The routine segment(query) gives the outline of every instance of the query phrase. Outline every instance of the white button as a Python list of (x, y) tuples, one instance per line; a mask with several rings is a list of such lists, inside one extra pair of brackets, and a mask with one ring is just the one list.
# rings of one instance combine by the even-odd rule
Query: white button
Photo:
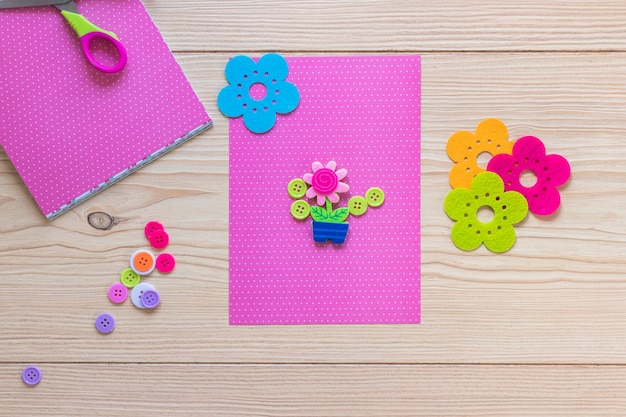
[(151, 251), (144, 249), (140, 249), (135, 252), (131, 255), (130, 262), (130, 266), (133, 271), (139, 275), (147, 275), (151, 273), (154, 269), (156, 264), (156, 259), (154, 255)]
[(145, 308), (141, 301), (141, 296), (144, 292), (148, 290), (152, 290), (157, 291), (151, 284), (141, 282), (143, 283), (138, 284), (132, 289), (131, 294), (131, 300), (134, 305), (138, 308), (143, 309)]

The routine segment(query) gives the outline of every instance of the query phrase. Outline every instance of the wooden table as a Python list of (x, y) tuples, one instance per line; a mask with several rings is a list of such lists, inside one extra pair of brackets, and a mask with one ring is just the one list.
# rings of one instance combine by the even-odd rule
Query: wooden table
[[(45, 221), (5, 154), (0, 157), (0, 412), (1, 416), (331, 416), (626, 415), (626, 4), (622, 1), (398, 1), (268, 1), (146, 0), (145, 4), (215, 122), (212, 129), (54, 221)], [(287, 55), (422, 54), (422, 325), (229, 327), (228, 323), (228, 124), (215, 105), (227, 58), (235, 54), (259, 55), (272, 50)], [(473, 130), (480, 120), (498, 117), (509, 127), (511, 139), (530, 134), (540, 137), (552, 152), (564, 155), (571, 162), (572, 178), (562, 190), (562, 209), (546, 220), (531, 215), (517, 230), (518, 240), (511, 252), (495, 255), (484, 249), (463, 253), (450, 243), (451, 222), (442, 209), (451, 165), (444, 148), (448, 137), (457, 130)], [(168, 304), (148, 315), (131, 307), (114, 309), (104, 295), (133, 250), (145, 244), (141, 228), (154, 218), (167, 225), (178, 262), (174, 275), (159, 279), (158, 288)], [(113, 311), (119, 324), (112, 338), (94, 332), (93, 318), (103, 310)], [(33, 389), (25, 386), (20, 377), (23, 367), (31, 363), (43, 368), (44, 381)], [(89, 225), (89, 213), (106, 212), (116, 223), (107, 231)]]

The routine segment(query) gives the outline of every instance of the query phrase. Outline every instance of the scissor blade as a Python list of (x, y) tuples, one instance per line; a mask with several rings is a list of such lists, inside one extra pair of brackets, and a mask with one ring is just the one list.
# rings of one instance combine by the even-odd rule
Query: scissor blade
[(63, 4), (68, 2), (68, 0), (0, 0), (0, 9), (18, 8), (25, 7), (37, 6), (52, 5)]

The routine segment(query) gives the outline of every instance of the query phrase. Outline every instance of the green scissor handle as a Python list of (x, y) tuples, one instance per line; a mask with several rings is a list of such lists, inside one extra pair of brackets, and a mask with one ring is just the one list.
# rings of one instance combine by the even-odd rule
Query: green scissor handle
[[(120, 71), (125, 65), (127, 61), (127, 54), (126, 50), (115, 33), (100, 28), (92, 23), (81, 14), (65, 10), (62, 10), (61, 13), (79, 37), (83, 51), (87, 59), (94, 67), (103, 72), (112, 73)], [(96, 39), (101, 39), (110, 42), (117, 50), (119, 54), (119, 60), (114, 66), (106, 66), (101, 64), (94, 58), (89, 49), (90, 43)]]

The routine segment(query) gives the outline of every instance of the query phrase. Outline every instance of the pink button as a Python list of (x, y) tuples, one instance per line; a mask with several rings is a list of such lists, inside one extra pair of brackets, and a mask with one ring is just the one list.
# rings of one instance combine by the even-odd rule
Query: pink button
[(174, 269), (175, 265), (175, 258), (171, 254), (167, 253), (163, 253), (157, 256), (156, 263), (156, 269), (163, 273), (169, 273)]
[(155, 232), (160, 230), (164, 230), (164, 226), (160, 223), (156, 221), (151, 221), (146, 224), (146, 225), (144, 229), (145, 234), (148, 239), (149, 239), (151, 235)]
[(117, 304), (122, 303), (127, 299), (128, 295), (128, 288), (124, 285), (120, 283), (115, 283), (109, 287), (108, 296), (110, 301)]
[(152, 246), (157, 249), (162, 249), (164, 248), (168, 245), (169, 241), (169, 237), (167, 233), (163, 230), (157, 230), (150, 235), (149, 239)]

